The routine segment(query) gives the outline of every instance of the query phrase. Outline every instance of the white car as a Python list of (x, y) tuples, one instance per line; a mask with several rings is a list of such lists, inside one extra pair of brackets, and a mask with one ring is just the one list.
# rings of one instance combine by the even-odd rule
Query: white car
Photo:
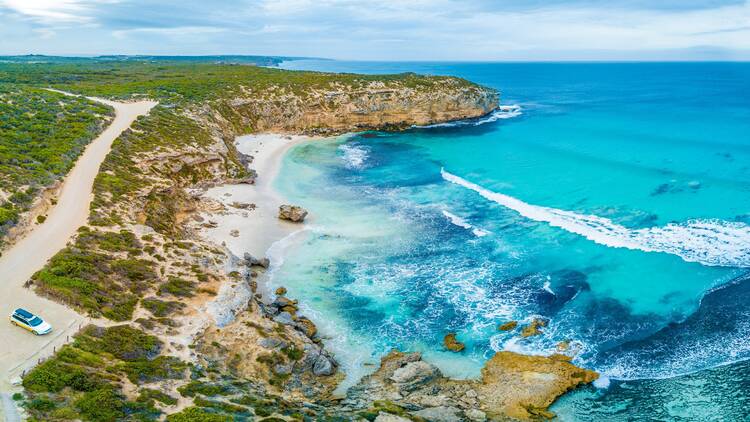
[(43, 335), (52, 331), (52, 326), (40, 317), (22, 308), (17, 308), (9, 318), (12, 324), (28, 330), (37, 335)]

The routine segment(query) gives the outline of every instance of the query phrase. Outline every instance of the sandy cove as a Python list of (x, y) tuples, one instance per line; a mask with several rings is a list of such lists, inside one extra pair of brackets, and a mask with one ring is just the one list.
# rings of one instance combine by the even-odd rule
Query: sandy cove
[(236, 142), (237, 150), (254, 158), (248, 168), (256, 171), (258, 176), (254, 184), (231, 184), (214, 187), (206, 191), (203, 196), (209, 209), (201, 213), (204, 223), (200, 233), (214, 243), (226, 246), (235, 256), (242, 257), (246, 252), (258, 258), (264, 257), (273, 243), (296, 231), (302, 229), (303, 225), (278, 219), (279, 208), (285, 201), (273, 188), (273, 182), (279, 171), (285, 154), (292, 146), (315, 139), (310, 137), (272, 134), (240, 136)]

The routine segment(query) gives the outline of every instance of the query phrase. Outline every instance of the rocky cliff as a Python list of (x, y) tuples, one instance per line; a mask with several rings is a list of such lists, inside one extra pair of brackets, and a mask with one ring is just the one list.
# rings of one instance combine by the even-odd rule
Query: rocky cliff
[(211, 114), (235, 128), (249, 128), (256, 132), (269, 132), (319, 134), (332, 134), (368, 130), (400, 130), (416, 125), (424, 125), (483, 116), (498, 107), (499, 96), (496, 91), (456, 78), (431, 78), (415, 77), (417, 82), (409, 78), (390, 81), (357, 81), (345, 83), (334, 83), (324, 86), (311, 86), (301, 89), (277, 85), (261, 88), (243, 88), (242, 93), (229, 100), (223, 100), (218, 104), (204, 106), (197, 115)]

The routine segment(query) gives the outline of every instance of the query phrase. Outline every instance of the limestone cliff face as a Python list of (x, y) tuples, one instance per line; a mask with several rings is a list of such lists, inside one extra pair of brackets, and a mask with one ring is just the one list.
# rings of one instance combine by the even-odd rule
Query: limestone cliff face
[(413, 125), (425, 125), (482, 116), (494, 110), (498, 105), (499, 96), (496, 91), (455, 78), (425, 78), (414, 84), (403, 81), (374, 81), (351, 84), (338, 83), (323, 87), (311, 87), (298, 91), (288, 88), (268, 87), (263, 90), (246, 90), (246, 94), (212, 107), (235, 127), (246, 128), (253, 132), (271, 132), (317, 134), (331, 134), (367, 130), (394, 130), (407, 128)]

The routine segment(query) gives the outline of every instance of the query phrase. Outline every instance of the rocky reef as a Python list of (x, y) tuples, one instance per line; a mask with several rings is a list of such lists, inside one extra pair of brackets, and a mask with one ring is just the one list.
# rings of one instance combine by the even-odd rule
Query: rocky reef
[[(498, 352), (486, 363), (480, 380), (454, 380), (444, 377), (438, 368), (422, 359), (420, 353), (405, 353), (393, 351), (381, 360), (380, 368), (373, 374), (364, 378), (358, 385), (350, 389), (342, 405), (351, 409), (370, 409), (380, 403), (382, 409), (375, 409), (379, 414), (383, 413), (415, 420), (442, 421), (478, 421), (503, 419), (508, 417), (524, 420), (555, 417), (547, 409), (557, 397), (577, 386), (593, 382), (599, 376), (595, 372), (579, 368), (570, 363), (570, 358), (564, 355), (540, 356), (531, 356), (508, 352)], [(381, 405), (389, 402), (389, 406)]]

